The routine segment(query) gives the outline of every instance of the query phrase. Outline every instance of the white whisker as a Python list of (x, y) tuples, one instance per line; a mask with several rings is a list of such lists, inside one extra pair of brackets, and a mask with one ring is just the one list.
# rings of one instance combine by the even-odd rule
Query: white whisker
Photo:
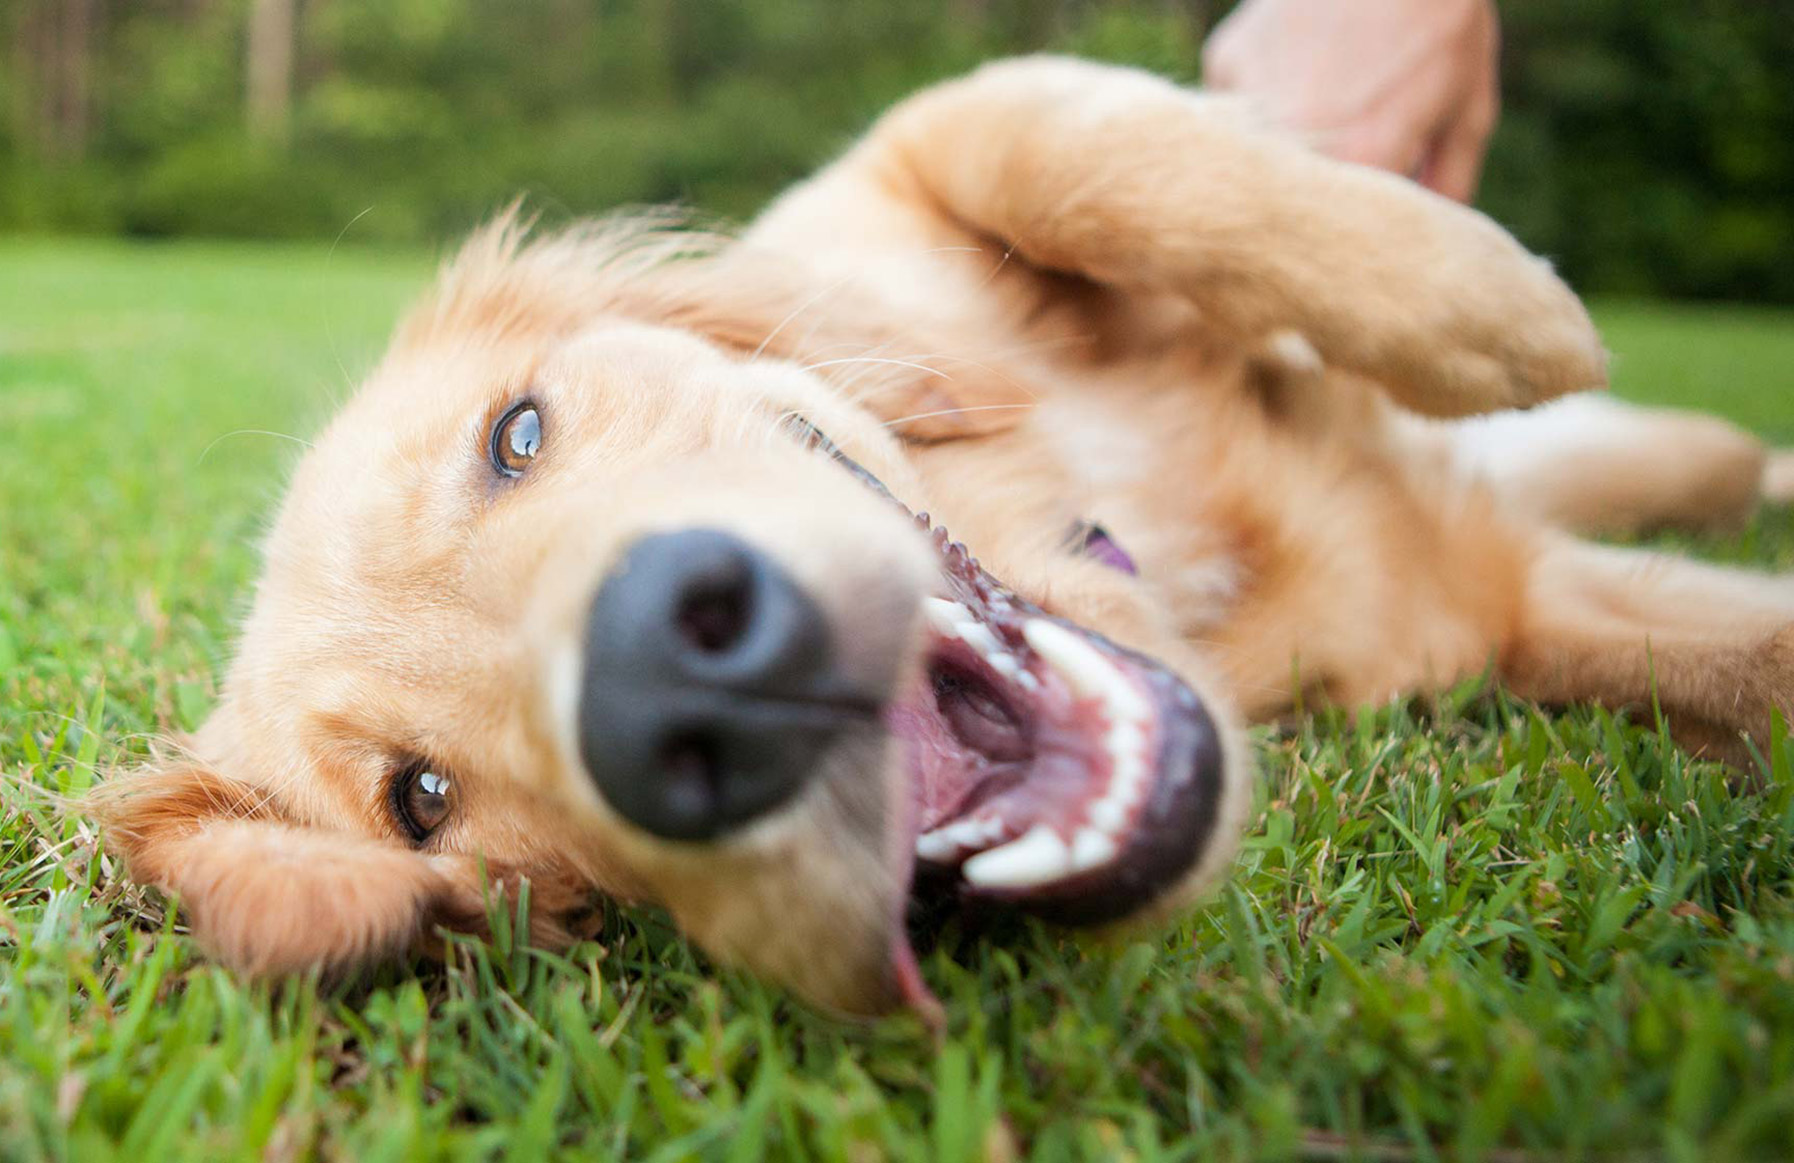
[(900, 359), (873, 357), (849, 357), (804, 365), (801, 370), (812, 371), (826, 367), (853, 364), (865, 364), (870, 363), (900, 366), (924, 372), (942, 379), (952, 379), (949, 374), (922, 364)]
[[(345, 384), (352, 388), (353, 382), (342, 359), (341, 350), (337, 340), (329, 305), (330, 301), (327, 297), (323, 310), (324, 329), (332, 358), (336, 364)], [(339, 232), (332, 242), (325, 259), (325, 277), (327, 280), (333, 268), (334, 256), (338, 246), (346, 235), (358, 222), (376, 207), (370, 204), (350, 219)]]
[(882, 426), (888, 429), (904, 424), (921, 420), (967, 413), (997, 410), (1022, 410), (1034, 408), (1034, 403), (1017, 403), (974, 406), (946, 409), (901, 417), (885, 422)]
[(779, 335), (789, 324), (822, 299), (858, 277), (857, 273), (849, 273), (823, 287), (802, 302), (777, 323), (767, 334), (749, 357), (749, 362), (758, 359), (775, 337)]
[(276, 431), (260, 429), (239, 429), (222, 434), (206, 446), (196, 461), (196, 465), (203, 463), (211, 451), (220, 443), (232, 437), (244, 435), (258, 435), (279, 438), (299, 445), (309, 450), (314, 447), (310, 442), (292, 435)]

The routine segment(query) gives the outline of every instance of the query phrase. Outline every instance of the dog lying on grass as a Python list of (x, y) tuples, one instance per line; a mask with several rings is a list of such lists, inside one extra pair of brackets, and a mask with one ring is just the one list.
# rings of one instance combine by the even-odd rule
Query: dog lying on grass
[(398, 331), (388, 355), (297, 467), (218, 709), (178, 751), (109, 781), (92, 806), (135, 877), (177, 893), (210, 950), (250, 974), (341, 968), (406, 954), (438, 927), (479, 929), (484, 891), (530, 885), (532, 938), (556, 946), (587, 932), (605, 900), (659, 904), (703, 947), (839, 1012), (930, 1006), (907, 941), (905, 913), (916, 896), (1088, 926), (1155, 918), (1183, 907), (1229, 867), (1253, 779), (1241, 728), (1323, 700), (1348, 706), (1437, 689), (1488, 669), (1531, 700), (1662, 708), (1685, 745), (1735, 759), (1794, 706), (1794, 581), (1578, 541), (1575, 533), (1731, 523), (1794, 486), (1794, 461), (1714, 418), (1634, 409), (1596, 396), (1515, 412), (1605, 383), (1605, 356), (1582, 306), (1550, 270), (1485, 218), (1393, 177), (1329, 161), (1255, 127), (1238, 109), (1141, 73), (1062, 58), (998, 63), (905, 101), (844, 157), (779, 200), (736, 241), (617, 219), (532, 239), (513, 214), (473, 237)]

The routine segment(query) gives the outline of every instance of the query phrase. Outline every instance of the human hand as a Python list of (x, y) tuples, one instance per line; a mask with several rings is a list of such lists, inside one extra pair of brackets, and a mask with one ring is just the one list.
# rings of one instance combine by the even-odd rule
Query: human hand
[(1202, 52), (1206, 87), (1252, 97), (1273, 121), (1305, 135), (1318, 148), (1332, 156), (1405, 174), (1447, 197), (1467, 202), (1475, 193), (1486, 148), (1498, 114), (1498, 24), (1492, 0), (1246, 0), (1215, 29)]

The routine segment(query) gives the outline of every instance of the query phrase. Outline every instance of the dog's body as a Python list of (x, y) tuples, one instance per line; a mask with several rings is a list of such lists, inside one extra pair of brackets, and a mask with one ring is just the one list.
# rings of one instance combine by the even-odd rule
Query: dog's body
[[(1735, 523), (1790, 475), (1789, 461), (1719, 421), (1583, 399), (1493, 419), (1454, 420), (1602, 386), (1605, 360), (1581, 306), (1547, 269), (1486, 220), (1391, 177), (1329, 162), (1253, 128), (1238, 111), (1137, 73), (1053, 58), (1001, 63), (905, 102), (844, 158), (776, 203), (742, 239), (693, 256), (680, 237), (614, 226), (527, 245), (505, 224), (474, 240), (298, 473), (221, 706), (184, 757), (112, 783), (100, 808), (137, 876), (178, 890), (221, 955), (256, 972), (349, 962), (403, 951), (432, 923), (478, 926), (482, 861), (497, 884), (531, 880), (538, 938), (574, 936), (595, 895), (662, 903), (699, 942), (830, 1005), (858, 1011), (921, 998), (900, 925), (915, 853), (951, 891), (1082, 921), (1111, 921), (1175, 908), (1227, 867), (1250, 796), (1239, 726), (1325, 699), (1350, 705), (1437, 688), (1491, 668), (1518, 693), (1550, 703), (1660, 704), (1684, 740), (1731, 756), (1794, 707), (1794, 582), (1576, 541), (1573, 532)], [(695, 553), (752, 571), (815, 634), (734, 678), (662, 677), (668, 647), (637, 642), (654, 577), (687, 589)], [(710, 657), (761, 631), (734, 592), (679, 623)], [(860, 480), (867, 471), (977, 554), (982, 570)], [(663, 793), (694, 762), (717, 799), (695, 808)], [(762, 736), (812, 740), (763, 769), (758, 757)], [(674, 702), (686, 711), (671, 753), (661, 725)], [(655, 760), (628, 758), (652, 719)], [(739, 739), (741, 708), (773, 716)]]

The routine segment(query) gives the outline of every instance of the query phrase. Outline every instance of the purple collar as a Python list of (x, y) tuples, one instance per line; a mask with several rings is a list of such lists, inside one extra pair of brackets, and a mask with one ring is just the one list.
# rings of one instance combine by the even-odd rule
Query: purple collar
[(1084, 553), (1105, 565), (1130, 575), (1138, 575), (1138, 569), (1134, 560), (1114, 539), (1104, 527), (1094, 522), (1080, 521), (1074, 526), (1073, 540)]

